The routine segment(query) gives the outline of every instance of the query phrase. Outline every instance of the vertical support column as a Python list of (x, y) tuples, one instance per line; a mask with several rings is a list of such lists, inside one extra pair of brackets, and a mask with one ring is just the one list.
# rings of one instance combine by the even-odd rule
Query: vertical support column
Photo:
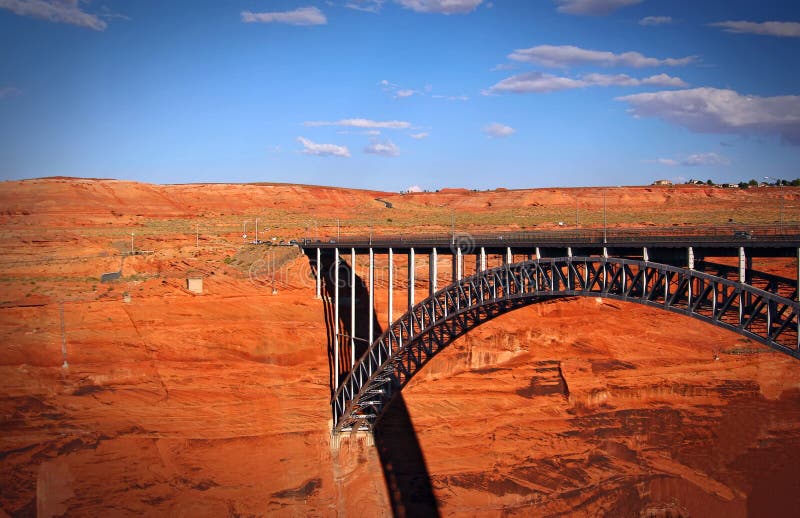
[(316, 252), (316, 291), (315, 298), (320, 300), (321, 296), (321, 249), (317, 247)]
[(437, 290), (438, 286), (437, 279), (438, 275), (437, 266), (438, 256), (436, 248), (434, 247), (431, 252), (429, 256), (429, 295), (432, 297)]
[(350, 370), (352, 371), (355, 361), (355, 340), (356, 318), (355, 280), (356, 256), (355, 248), (351, 248), (351, 271), (350, 280), (351, 312), (350, 344), (351, 352)]
[(408, 256), (408, 310), (410, 311), (414, 304), (414, 295), (415, 273), (415, 255), (414, 248), (410, 248)]
[(535, 256), (537, 260), (539, 260), (541, 259), (541, 255), (539, 247), (535, 247)]
[[(739, 283), (745, 283), (746, 279), (746, 257), (744, 247), (739, 247)], [(739, 303), (739, 324), (741, 324), (743, 320), (744, 312), (744, 306), (747, 302), (745, 299), (744, 294), (740, 292)]]
[[(642, 298), (646, 298), (648, 291), (648, 285), (647, 268), (643, 268), (642, 273), (643, 282), (642, 289)], [(648, 252), (647, 247), (643, 247), (642, 252), (643, 261), (646, 263), (649, 262), (649, 256)]]
[(339, 319), (339, 274), (340, 258), (338, 248), (334, 248), (334, 253), (334, 336), (334, 392), (338, 386), (339, 380), (339, 340), (340, 336)]
[(567, 247), (567, 255), (570, 259), (573, 256), (572, 247)]
[[(391, 328), (393, 321), (393, 287), (394, 281), (393, 258), (393, 249), (389, 247), (388, 254), (388, 305), (387, 326), (387, 330)], [(391, 341), (389, 341), (390, 351), (391, 353)]]
[(513, 263), (513, 256), (511, 247), (507, 247), (506, 249), (506, 253), (504, 257), (504, 264), (508, 265)]
[[(607, 279), (608, 277), (606, 261), (603, 261), (602, 264), (603, 276), (602, 291), (605, 292), (607, 291)], [(604, 259), (608, 259), (608, 249), (604, 246), (602, 250), (602, 255)]]
[(693, 247), (689, 246), (687, 249), (687, 266), (689, 270), (694, 270), (695, 266), (695, 260), (694, 256)]
[(487, 266), (486, 261), (486, 255), (485, 248), (481, 246), (480, 251), (480, 257), (479, 255), (480, 263), (480, 270), (481, 272), (485, 271)]
[(374, 251), (370, 246), (369, 253), (369, 272), (368, 276), (369, 296), (369, 318), (368, 335), (369, 345), (371, 345), (374, 340)]
[(746, 279), (746, 257), (744, 247), (739, 247), (739, 283), (745, 283)]
[[(456, 262), (456, 280), (459, 281), (463, 278), (463, 257), (462, 252), (459, 247), (456, 252), (455, 260)], [(798, 274), (800, 280), (800, 268), (799, 266)], [(800, 249), (798, 249), (798, 253), (800, 257)]]

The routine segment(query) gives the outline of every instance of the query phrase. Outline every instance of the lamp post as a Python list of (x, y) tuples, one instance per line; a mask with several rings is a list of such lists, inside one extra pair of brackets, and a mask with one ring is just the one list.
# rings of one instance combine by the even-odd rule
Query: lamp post
[(779, 232), (782, 233), (783, 221), (783, 197), (782, 193), (783, 181), (777, 178), (766, 176), (763, 178), (766, 180), (774, 180), (778, 184), (779, 188)]
[(451, 211), (451, 244), (455, 244), (455, 213), (453, 208)]

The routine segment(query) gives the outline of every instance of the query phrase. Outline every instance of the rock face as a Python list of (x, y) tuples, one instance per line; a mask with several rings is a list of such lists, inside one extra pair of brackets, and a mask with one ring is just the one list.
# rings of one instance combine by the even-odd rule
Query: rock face
[[(428, 514), (467, 516), (789, 516), (800, 504), (800, 362), (733, 334), (684, 317), (633, 304), (597, 299), (560, 300), (528, 306), (483, 324), (439, 353), (405, 388), (376, 437), (330, 435), (328, 340), (323, 302), (315, 299), (307, 258), (283, 248), (273, 260), (261, 250), (241, 245), (241, 217), (206, 216), (206, 241), (195, 247), (192, 218), (240, 203), (255, 207), (264, 200), (243, 186), (220, 186), (218, 192), (198, 186), (147, 186), (109, 182), (51, 180), (5, 184), (0, 190), (2, 208), (0, 303), (0, 516), (176, 515), (181, 516), (416, 516)], [(401, 207), (406, 197), (331, 189), (321, 203), (357, 212), (380, 196)], [(113, 243), (129, 238), (127, 230), (105, 220), (133, 222), (154, 253), (121, 258)], [(510, 190), (481, 200), (478, 193), (443, 193), (461, 207), (512, 204), (506, 197), (535, 196)], [(279, 200), (291, 207), (315, 188), (282, 186)], [(205, 291), (200, 295), (185, 290), (186, 274), (202, 272)], [(139, 217), (130, 207), (108, 214), (109, 190), (127, 206), (145, 206)], [(779, 259), (760, 268), (787, 274), (797, 265)], [(284, 227), (287, 236), (299, 235), (306, 223), (300, 218)], [(100, 284), (99, 273), (122, 270), (119, 281)], [(78, 204), (69, 193), (86, 188), (86, 204)], [(416, 195), (422, 215), (434, 195)], [(636, 190), (619, 195), (639, 207)], [(376, 297), (376, 310), (385, 316), (386, 300)], [(33, 231), (45, 224), (44, 239)]]

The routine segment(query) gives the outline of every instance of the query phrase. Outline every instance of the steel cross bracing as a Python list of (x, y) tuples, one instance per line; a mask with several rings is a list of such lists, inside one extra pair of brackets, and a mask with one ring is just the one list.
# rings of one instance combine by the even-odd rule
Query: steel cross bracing
[(552, 297), (588, 296), (605, 297), (639, 303), (687, 315), (736, 332), (796, 358), (800, 358), (799, 324), (800, 320), (800, 303), (748, 285), (693, 270), (637, 260), (599, 257), (569, 257), (531, 260), (489, 269), (451, 284), (415, 305), (374, 341), (336, 390), (333, 398), (334, 432), (372, 428), (394, 395), (437, 353), (455, 339), (481, 323), (509, 310)]

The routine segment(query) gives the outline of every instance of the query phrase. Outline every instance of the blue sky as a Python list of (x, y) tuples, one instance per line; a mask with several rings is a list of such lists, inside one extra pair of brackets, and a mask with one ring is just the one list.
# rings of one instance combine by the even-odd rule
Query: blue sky
[(703, 178), (725, 183), (760, 177), (800, 178), (800, 3), (795, 1), (567, 0), (226, 0), (222, 1), (0, 0), (0, 178), (7, 180), (55, 175), (117, 178), (159, 183), (216, 182), (291, 182), (393, 190), (452, 187), (482, 188), (648, 184), (655, 179)]

